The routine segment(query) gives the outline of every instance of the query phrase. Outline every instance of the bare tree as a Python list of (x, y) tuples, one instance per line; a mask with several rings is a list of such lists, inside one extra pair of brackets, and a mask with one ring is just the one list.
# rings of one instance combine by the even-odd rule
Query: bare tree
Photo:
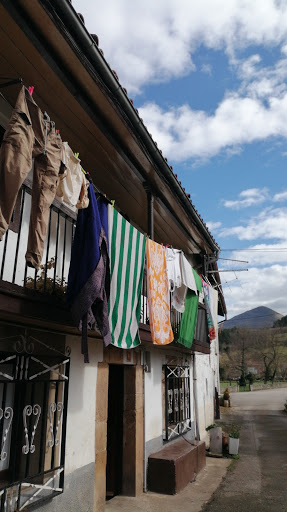
[(265, 345), (262, 351), (262, 357), (264, 368), (264, 373), (263, 375), (265, 384), (269, 380), (273, 382), (277, 373), (278, 367), (283, 354), (282, 353), (282, 346), (280, 342), (276, 338), (274, 334), (270, 334), (266, 339), (264, 345)]

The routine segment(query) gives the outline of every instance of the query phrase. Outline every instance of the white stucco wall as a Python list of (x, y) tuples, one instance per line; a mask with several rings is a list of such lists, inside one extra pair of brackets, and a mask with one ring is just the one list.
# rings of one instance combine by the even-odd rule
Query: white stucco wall
[(165, 355), (160, 351), (150, 350), (150, 365), (151, 371), (146, 373), (145, 374), (145, 440), (146, 442), (162, 435), (163, 428), (162, 419), (162, 367), (165, 362)]
[(219, 352), (218, 329), (218, 319), (217, 315), (218, 305), (218, 293), (214, 289), (209, 292), (213, 294), (213, 299), (210, 304), (213, 312), (213, 318), (216, 334), (216, 338), (210, 342), (210, 355), (200, 354), (195, 355), (196, 378), (196, 386), (198, 401), (198, 425), (201, 439), (208, 441), (208, 436), (205, 430), (207, 426), (214, 423), (214, 407), (215, 387), (220, 391), (219, 366)]
[(66, 446), (65, 472), (69, 473), (90, 463), (95, 461), (95, 432), (96, 400), (97, 364), (103, 360), (103, 345), (101, 341), (89, 339), (89, 351), (90, 363), (85, 364), (81, 350), (81, 339), (77, 336), (66, 336), (66, 343), (71, 349), (70, 376), (67, 421)]
[(198, 415), (197, 422), (201, 440), (207, 440), (208, 436), (205, 430), (208, 425), (214, 423), (214, 373), (210, 365), (210, 355), (200, 354), (195, 354), (196, 387), (198, 410)]

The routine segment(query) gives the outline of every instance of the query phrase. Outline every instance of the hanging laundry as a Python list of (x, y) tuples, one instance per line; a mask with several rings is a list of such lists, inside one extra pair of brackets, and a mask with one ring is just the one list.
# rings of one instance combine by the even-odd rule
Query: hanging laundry
[[(77, 206), (77, 208), (86, 208), (88, 205), (87, 191), (89, 186), (89, 182), (86, 179), (81, 169), (80, 161), (69, 146), (67, 142), (63, 142), (62, 155), (62, 161), (65, 167), (65, 172), (60, 177), (60, 178), (56, 194), (58, 200), (62, 201), (71, 206)], [(81, 200), (78, 199), (81, 195)]]
[(109, 226), (109, 245), (111, 276), (111, 289), (109, 303), (109, 319), (112, 338), (112, 343), (119, 348), (127, 349), (136, 347), (140, 344), (140, 340), (138, 332), (138, 328), (141, 310), (141, 296), (144, 268), (144, 260), (146, 241), (145, 237), (125, 219), (109, 204), (108, 212)]
[(147, 288), (149, 311), (149, 323), (154, 344), (163, 345), (171, 343), (173, 341), (174, 337), (170, 321), (170, 305), (169, 286), (165, 251), (163, 247), (155, 242), (148, 239), (147, 242)]
[(41, 263), (49, 219), (49, 209), (55, 197), (60, 172), (63, 170), (61, 166), (62, 141), (60, 135), (56, 133), (55, 124), (46, 113), (43, 113), (33, 99), (28, 90), (23, 86), (20, 91), (3, 139), (0, 151), (0, 241), (9, 227), (18, 192), (23, 182), (32, 168), (32, 158), (34, 158), (34, 164), (31, 211), (26, 259), (28, 266), (38, 269)]
[[(178, 342), (188, 348), (191, 348), (193, 342), (197, 319), (199, 298), (199, 295), (188, 288), (187, 292), (185, 304), (185, 309), (181, 319), (180, 328), (180, 332)], [(196, 271), (192, 269), (194, 278), (196, 285), (197, 291), (200, 292), (202, 291), (202, 284), (201, 280)]]
[(216, 338), (216, 334), (211, 310), (210, 301), (210, 294), (209, 290), (210, 288), (208, 284), (203, 280), (202, 281), (205, 303), (207, 315), (207, 321), (208, 325), (209, 337), (210, 341), (214, 340)]
[(77, 327), (83, 332), (82, 341), (82, 350), (85, 362), (89, 362), (87, 339), (87, 329), (92, 329), (96, 323), (106, 346), (112, 341), (108, 319), (108, 300), (110, 292), (110, 281), (108, 247), (108, 212), (106, 200), (101, 196), (97, 199), (92, 185), (89, 185), (88, 193), (89, 199), (88, 209), (79, 210), (72, 250), (67, 291), (67, 300)]
[(180, 260), (179, 259), (181, 251), (171, 248), (166, 247), (165, 250), (166, 261), (168, 278), (169, 282), (169, 292), (173, 292), (176, 287), (179, 288), (182, 284), (180, 264)]
[(182, 252), (180, 252), (179, 258), (182, 284), (179, 288), (175, 288), (172, 297), (172, 304), (175, 309), (181, 313), (183, 313), (185, 308), (185, 301), (188, 288), (194, 291), (197, 295), (197, 287), (196, 285), (192, 267)]
[[(198, 284), (200, 279), (197, 273), (193, 271), (192, 265), (190, 263), (183, 253), (181, 253), (180, 258), (180, 262), (182, 279), (182, 283), (187, 287), (192, 290), (197, 294), (198, 289), (197, 288), (196, 280), (198, 277)], [(196, 274), (197, 278), (195, 280), (195, 276)]]
[(217, 337), (218, 331), (218, 291), (212, 287), (209, 288), (209, 293), (211, 312), (213, 321), (215, 332), (216, 337)]

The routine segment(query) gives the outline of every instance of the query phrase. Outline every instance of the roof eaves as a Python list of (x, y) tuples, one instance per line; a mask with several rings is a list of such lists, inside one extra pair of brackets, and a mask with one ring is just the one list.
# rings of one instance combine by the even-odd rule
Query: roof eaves
[(147, 128), (144, 124), (133, 104), (133, 100), (128, 97), (126, 89), (121, 86), (116, 72), (112, 70), (105, 58), (103, 52), (98, 46), (98, 39), (90, 34), (69, 0), (39, 0), (42, 4), (49, 8), (51, 6), (60, 16), (63, 22), (76, 38), (85, 53), (91, 60), (94, 67), (103, 80), (106, 86), (116, 98), (142, 141), (144, 142), (147, 149), (160, 169), (165, 178), (176, 193), (182, 204), (190, 215), (197, 226), (204, 235), (213, 250), (217, 253), (221, 250), (219, 247), (202, 218), (194, 206), (190, 198), (190, 194), (186, 193), (184, 188), (166, 159), (158, 148), (157, 144), (153, 139)]

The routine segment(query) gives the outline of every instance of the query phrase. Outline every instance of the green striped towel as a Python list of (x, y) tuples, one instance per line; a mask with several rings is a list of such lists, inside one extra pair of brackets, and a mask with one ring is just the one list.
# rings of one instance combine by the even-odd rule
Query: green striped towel
[(144, 267), (144, 261), (146, 241), (145, 237), (119, 214), (113, 207), (109, 205), (108, 213), (109, 227), (109, 244), (110, 266), (111, 282), (109, 304), (109, 321), (112, 338), (112, 342), (115, 346), (126, 349), (133, 348), (140, 344), (140, 340), (138, 330), (141, 308), (141, 295)]

